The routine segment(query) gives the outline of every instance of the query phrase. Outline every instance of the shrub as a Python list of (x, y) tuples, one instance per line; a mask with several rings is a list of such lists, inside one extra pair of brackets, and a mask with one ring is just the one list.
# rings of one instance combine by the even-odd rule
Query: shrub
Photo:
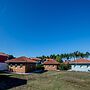
[(62, 70), (66, 70), (70, 69), (70, 65), (69, 64), (65, 64), (64, 63), (60, 64), (60, 65), (59, 69)]
[(41, 64), (40, 64), (36, 66), (36, 69), (39, 70), (44, 70), (44, 66)]

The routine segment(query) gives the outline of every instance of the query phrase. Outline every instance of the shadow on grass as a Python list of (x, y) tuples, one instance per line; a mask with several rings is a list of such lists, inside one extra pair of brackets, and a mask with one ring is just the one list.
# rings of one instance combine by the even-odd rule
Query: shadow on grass
[(49, 70), (37, 70), (32, 73), (41, 74), (47, 72)]
[(0, 90), (5, 90), (15, 87), (27, 84), (27, 80), (23, 79), (19, 79), (17, 78), (11, 77), (8, 75), (0, 75)]

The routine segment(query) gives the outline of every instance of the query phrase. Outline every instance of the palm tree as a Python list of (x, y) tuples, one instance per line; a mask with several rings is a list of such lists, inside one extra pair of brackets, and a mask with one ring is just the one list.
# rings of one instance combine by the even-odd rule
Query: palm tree
[(9, 59), (14, 59), (15, 57), (13, 55), (9, 55), (8, 59), (11, 60)]
[(88, 52), (85, 53), (85, 58), (88, 58), (90, 55), (90, 53)]

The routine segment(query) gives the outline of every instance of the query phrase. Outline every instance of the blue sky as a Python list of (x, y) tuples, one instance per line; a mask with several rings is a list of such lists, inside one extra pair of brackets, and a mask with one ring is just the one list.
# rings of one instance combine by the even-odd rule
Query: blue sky
[(0, 0), (0, 44), (0, 51), (3, 52), (10, 54), (12, 54), (15, 56), (37, 56), (54, 54), (61, 53), (65, 53), (72, 52), (78, 50), (83, 52), (88, 51), (90, 51), (90, 0)]

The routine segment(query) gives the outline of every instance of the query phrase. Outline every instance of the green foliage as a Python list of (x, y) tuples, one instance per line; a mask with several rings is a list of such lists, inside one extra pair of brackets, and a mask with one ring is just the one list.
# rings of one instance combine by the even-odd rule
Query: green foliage
[(90, 53), (88, 52), (83, 53), (78, 51), (74, 51), (76, 52), (71, 53), (57, 54), (58, 55), (52, 54), (49, 56), (44, 56), (44, 55), (38, 58), (42, 58), (40, 59), (45, 60), (47, 58), (55, 59), (56, 60), (61, 63), (63, 59), (64, 60), (68, 60), (67, 61), (71, 59), (75, 59), (73, 60), (77, 59), (82, 58), (88, 58), (90, 55)]
[(13, 55), (9, 55), (9, 59), (8, 57), (9, 61), (10, 59), (14, 59), (15, 57)]
[(50, 55), (51, 60), (52, 59), (56, 59), (56, 55), (55, 54), (51, 54), (53, 55)]
[(60, 62), (61, 64), (63, 62), (61, 57), (59, 55), (57, 56), (56, 57), (56, 61)]
[(59, 69), (62, 70), (66, 70), (70, 69), (70, 65), (69, 64), (65, 64), (64, 63), (60, 64), (60, 65)]
[(44, 66), (42, 64), (38, 64), (36, 67), (37, 70), (44, 70)]

